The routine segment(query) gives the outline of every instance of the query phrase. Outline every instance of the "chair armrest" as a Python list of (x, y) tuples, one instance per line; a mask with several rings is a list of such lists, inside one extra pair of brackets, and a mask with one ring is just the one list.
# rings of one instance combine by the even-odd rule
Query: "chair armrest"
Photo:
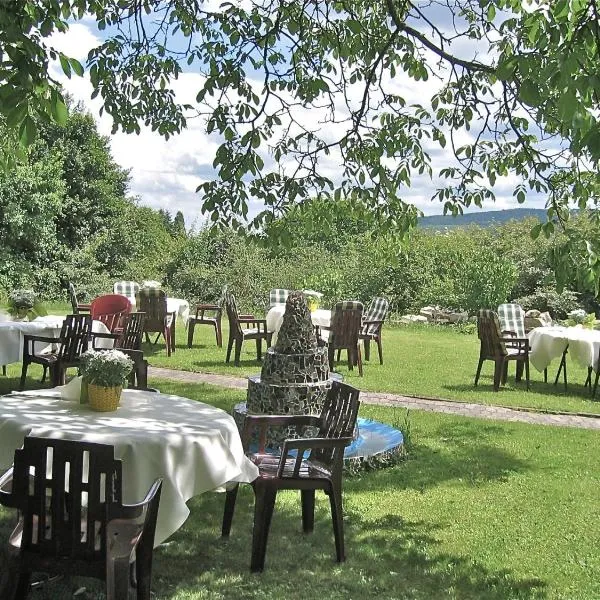
[(244, 426), (242, 432), (242, 441), (244, 449), (248, 449), (251, 436), (254, 430), (258, 429), (259, 433), (258, 446), (258, 453), (264, 453), (266, 444), (266, 433), (268, 428), (279, 428), (289, 426), (301, 427), (312, 426), (321, 426), (321, 417), (310, 415), (246, 415), (244, 422)]
[(504, 330), (500, 332), (503, 336), (507, 335), (512, 337), (516, 339), (517, 335), (515, 331), (509, 330)]
[(515, 345), (519, 347), (519, 349), (523, 348), (527, 351), (530, 349), (529, 340), (528, 338), (506, 337), (501, 337), (500, 340), (501, 342), (512, 345), (514, 347)]
[[(310, 438), (288, 439), (284, 441), (278, 467), (277, 474), (278, 478), (291, 477), (297, 477), (304, 458), (304, 454), (307, 450), (324, 449), (331, 449), (336, 450), (343, 455), (344, 448), (352, 442), (352, 437), (345, 437), (343, 438)], [(286, 466), (289, 465), (288, 458), (291, 450), (297, 451), (294, 461), (294, 467), (290, 475), (289, 467), (286, 474)]]
[(369, 325), (374, 324), (372, 325), (383, 324), (384, 322), (384, 320), (363, 320), (362, 323), (362, 325)]
[(95, 332), (91, 332), (92, 342), (92, 349), (96, 350), (94, 343), (97, 338), (108, 339), (112, 339), (116, 341), (120, 339), (123, 333), (107, 333)]
[(147, 493), (145, 498), (141, 502), (132, 504), (125, 504), (120, 507), (117, 514), (113, 518), (120, 519), (137, 519), (144, 516), (150, 504), (155, 497), (161, 490), (163, 479), (158, 477), (153, 483)]
[(255, 315), (251, 314), (239, 314), (238, 317), (239, 320), (245, 319), (249, 319), (253, 320), (256, 318)]
[[(12, 488), (13, 473), (14, 467), (10, 467), (0, 478), (0, 504), (4, 506), (9, 507), (16, 508), (16, 506), (13, 499)], [(10, 490), (6, 488), (8, 488), (10, 483)]]
[(38, 336), (26, 334), (24, 337), (24, 344), (30, 341), (33, 342), (59, 343), (61, 340), (61, 338), (50, 337), (44, 336)]

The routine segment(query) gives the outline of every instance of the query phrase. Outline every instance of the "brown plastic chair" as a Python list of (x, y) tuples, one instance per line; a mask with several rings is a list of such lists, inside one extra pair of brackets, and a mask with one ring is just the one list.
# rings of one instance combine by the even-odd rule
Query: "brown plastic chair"
[[(344, 448), (352, 442), (359, 406), (359, 391), (350, 386), (336, 381), (328, 393), (320, 416), (297, 415), (293, 416), (271, 415), (246, 415), (242, 439), (247, 451), (254, 432), (258, 429), (258, 452), (247, 455), (259, 467), (259, 476), (252, 483), (255, 495), (255, 503), (251, 566), (253, 572), (263, 570), (268, 536), (277, 493), (281, 489), (301, 490), (303, 532), (312, 532), (314, 525), (314, 512), (315, 490), (321, 489), (329, 496), (332, 515), (337, 561), (345, 561), (342, 502), (342, 475)], [(315, 438), (286, 439), (283, 443), (280, 455), (266, 454), (265, 449), (267, 428), (292, 426), (298, 429), (308, 426), (320, 428)], [(237, 484), (227, 491), (222, 527), (222, 536), (229, 537), (238, 489)], [(302, 458), (310, 451), (308, 458)]]
[(130, 581), (130, 563), (134, 558), (138, 600), (150, 600), (152, 553), (162, 480), (156, 479), (142, 503), (130, 505), (122, 504), (122, 461), (115, 460), (113, 446), (68, 440), (25, 437), (23, 448), (15, 451), (14, 466), (0, 478), (0, 504), (19, 510), (19, 520), (9, 539), (8, 547), (11, 581), (3, 598), (27, 598), (32, 572), (93, 577), (106, 581), (106, 600), (122, 600), (128, 597)]
[(365, 354), (365, 360), (370, 360), (370, 342), (374, 340), (377, 344), (380, 364), (383, 365), (382, 339), (381, 337), (382, 327), (388, 312), (389, 304), (385, 298), (379, 297), (374, 297), (363, 317), (361, 329), (359, 335), (359, 339), (363, 341)]
[(148, 333), (158, 333), (153, 343), (156, 344), (161, 334), (164, 337), (168, 356), (175, 351), (175, 332), (176, 312), (167, 312), (167, 299), (164, 290), (157, 288), (141, 288), (136, 294), (136, 307), (138, 311), (145, 313), (144, 331), (148, 342), (150, 342)]
[(329, 362), (330, 369), (334, 370), (334, 362), (335, 350), (339, 350), (346, 349), (348, 357), (348, 367), (351, 371), (354, 365), (358, 364), (359, 375), (363, 377), (363, 369), (359, 335), (362, 327), (363, 307), (362, 303), (355, 301), (343, 301), (336, 304), (332, 315), (330, 327), (321, 327), (321, 331), (327, 331), (328, 335), (326, 340), (328, 348)]
[[(227, 363), (230, 361), (231, 351), (235, 342), (235, 346), (234, 365), (239, 366), (242, 345), (245, 339), (256, 339), (257, 359), (260, 360), (262, 355), (262, 339), (266, 340), (268, 348), (271, 344), (273, 332), (267, 332), (266, 319), (259, 319), (252, 315), (240, 315), (238, 311), (234, 294), (228, 293), (225, 298), (225, 303), (229, 324), (229, 337), (226, 358)], [(244, 323), (248, 328), (241, 328)]]
[(67, 283), (69, 299), (72, 306), (73, 314), (86, 314), (90, 313), (91, 308), (90, 304), (79, 303), (77, 298), (77, 294), (74, 285), (70, 282)]
[[(525, 367), (527, 391), (529, 388), (529, 341), (527, 337), (523, 338), (512, 336), (503, 337), (497, 313), (491, 310), (481, 309), (477, 315), (478, 336), (480, 340), (480, 355), (475, 380), (477, 386), (484, 360), (491, 360), (495, 362), (494, 379), (494, 391), (498, 391), (501, 383), (506, 383), (508, 362), (512, 360), (517, 361)], [(520, 381), (522, 374), (522, 369), (517, 368), (516, 381)]]
[(93, 320), (97, 320), (103, 323), (112, 333), (122, 331), (125, 317), (131, 312), (131, 302), (125, 296), (118, 294), (107, 294), (96, 298), (92, 301), (90, 312)]
[[(20, 383), (20, 390), (24, 390), (28, 366), (32, 363), (40, 364), (45, 368), (42, 381), (44, 383), (47, 369), (49, 369), (53, 386), (65, 383), (65, 373), (67, 368), (79, 365), (81, 354), (87, 350), (92, 328), (92, 320), (90, 315), (66, 315), (58, 338), (29, 335), (24, 336), (22, 373)], [(35, 342), (49, 344), (53, 344), (51, 351), (35, 354)]]
[[(218, 347), (222, 348), (222, 333), (221, 324), (222, 310), (221, 306), (213, 304), (197, 304), (196, 309), (195, 316), (189, 318), (188, 323), (188, 348), (192, 348), (194, 331), (196, 325), (201, 325), (205, 324), (213, 326), (215, 330), (216, 342)], [(208, 316), (204, 313), (214, 313), (214, 316)]]

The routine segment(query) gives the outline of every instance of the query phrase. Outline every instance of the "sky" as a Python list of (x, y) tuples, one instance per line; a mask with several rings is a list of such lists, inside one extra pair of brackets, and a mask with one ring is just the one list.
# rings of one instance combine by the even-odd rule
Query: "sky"
[[(76, 102), (80, 100), (97, 121), (100, 133), (108, 137), (114, 159), (122, 167), (130, 171), (130, 194), (140, 197), (140, 202), (155, 209), (166, 209), (173, 213), (183, 211), (187, 227), (199, 224), (206, 219), (201, 213), (201, 199), (195, 190), (203, 182), (214, 178), (215, 173), (212, 166), (215, 151), (218, 146), (218, 138), (207, 135), (200, 119), (190, 119), (186, 129), (167, 140), (148, 128), (143, 128), (140, 134), (111, 133), (112, 121), (109, 115), (100, 115), (101, 99), (91, 99), (92, 89), (87, 72), (82, 77), (72, 76), (69, 80), (56, 62), (52, 67), (52, 72)], [(84, 64), (89, 50), (103, 42), (93, 20), (86, 19), (71, 24), (66, 34), (53, 34), (49, 45)], [(413, 179), (411, 187), (402, 195), (405, 200), (414, 204), (427, 215), (443, 213), (440, 202), (430, 200), (437, 186), (427, 176)], [(178, 101), (193, 103), (202, 83), (201, 74), (185, 71), (172, 85)], [(403, 81), (398, 77), (396, 84), (399, 92), (405, 96), (408, 102), (420, 102), (434, 93), (436, 84), (433, 78), (426, 82)], [(484, 210), (497, 210), (520, 207), (512, 195), (515, 180), (510, 176), (499, 180), (494, 188), (497, 202), (484, 205)], [(430, 148), (434, 167), (446, 166), (452, 162), (450, 149), (435, 145)], [(340, 171), (335, 157), (331, 157), (323, 166), (325, 173), (333, 177)], [(463, 131), (454, 136), (462, 143), (467, 143), (472, 139), (469, 132)], [(527, 208), (543, 208), (544, 200), (528, 199)], [(250, 204), (250, 217), (262, 208), (256, 204)], [(302, 118), (315, 119), (308, 111)]]

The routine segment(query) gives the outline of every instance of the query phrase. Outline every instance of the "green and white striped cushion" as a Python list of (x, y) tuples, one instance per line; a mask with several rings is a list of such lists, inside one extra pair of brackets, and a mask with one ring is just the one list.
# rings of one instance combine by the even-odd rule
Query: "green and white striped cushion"
[(133, 281), (118, 281), (114, 283), (113, 290), (114, 294), (119, 294), (127, 297), (133, 300), (140, 288), (140, 286), (137, 282)]
[(500, 322), (501, 330), (514, 332), (518, 338), (526, 338), (524, 319), (525, 315), (523, 308), (519, 304), (511, 303), (506, 303), (498, 306), (498, 317)]
[[(375, 297), (371, 302), (367, 311), (364, 317), (364, 321), (384, 321), (387, 315), (389, 304), (386, 298), (380, 297)], [(371, 324), (369, 325), (364, 325), (361, 331), (361, 335), (371, 334), (376, 334), (380, 326), (376, 324)]]
[(269, 309), (277, 305), (285, 304), (288, 296), (290, 294), (290, 290), (277, 288), (271, 290), (269, 296), (270, 296)]

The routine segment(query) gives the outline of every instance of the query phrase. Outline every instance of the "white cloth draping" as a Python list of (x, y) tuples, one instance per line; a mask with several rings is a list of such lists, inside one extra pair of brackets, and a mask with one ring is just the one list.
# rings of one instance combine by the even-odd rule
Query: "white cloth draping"
[(596, 367), (600, 349), (600, 331), (574, 327), (539, 327), (532, 330), (528, 335), (530, 342), (530, 363), (539, 371), (545, 369), (553, 359), (559, 358), (567, 347), (569, 353), (577, 363), (584, 367)]
[[(266, 317), (267, 331), (278, 332), (283, 321), (283, 316), (285, 312), (285, 304), (273, 306), (267, 313)], [(329, 327), (331, 322), (331, 311), (322, 309), (318, 309), (311, 313), (311, 318), (313, 325), (318, 325), (322, 327)]]
[(196, 495), (219, 488), (230, 481), (250, 482), (257, 477), (258, 471), (255, 465), (245, 457), (237, 427), (232, 417), (224, 411), (209, 405), (177, 396), (134, 390), (123, 390), (120, 406), (115, 412), (95, 412), (85, 405), (60, 399), (60, 388), (3, 396), (0, 402), (0, 466), (7, 469), (12, 463), (15, 449), (21, 447), (25, 436), (31, 435), (109, 444), (115, 447), (115, 457), (123, 461), (123, 502), (130, 503), (141, 501), (155, 479), (162, 476), (163, 484), (154, 545), (159, 544), (180, 528), (190, 513), (185, 501)]
[[(65, 316), (48, 315), (43, 317), (38, 317), (32, 321), (0, 321), (0, 366), (22, 361), (24, 336), (29, 335), (58, 338)], [(93, 321), (92, 331), (98, 333), (109, 333), (108, 328), (99, 321)], [(101, 339), (95, 345), (99, 348), (112, 348), (114, 341), (109, 339)], [(50, 349), (50, 345), (42, 343), (35, 343), (36, 354)]]

